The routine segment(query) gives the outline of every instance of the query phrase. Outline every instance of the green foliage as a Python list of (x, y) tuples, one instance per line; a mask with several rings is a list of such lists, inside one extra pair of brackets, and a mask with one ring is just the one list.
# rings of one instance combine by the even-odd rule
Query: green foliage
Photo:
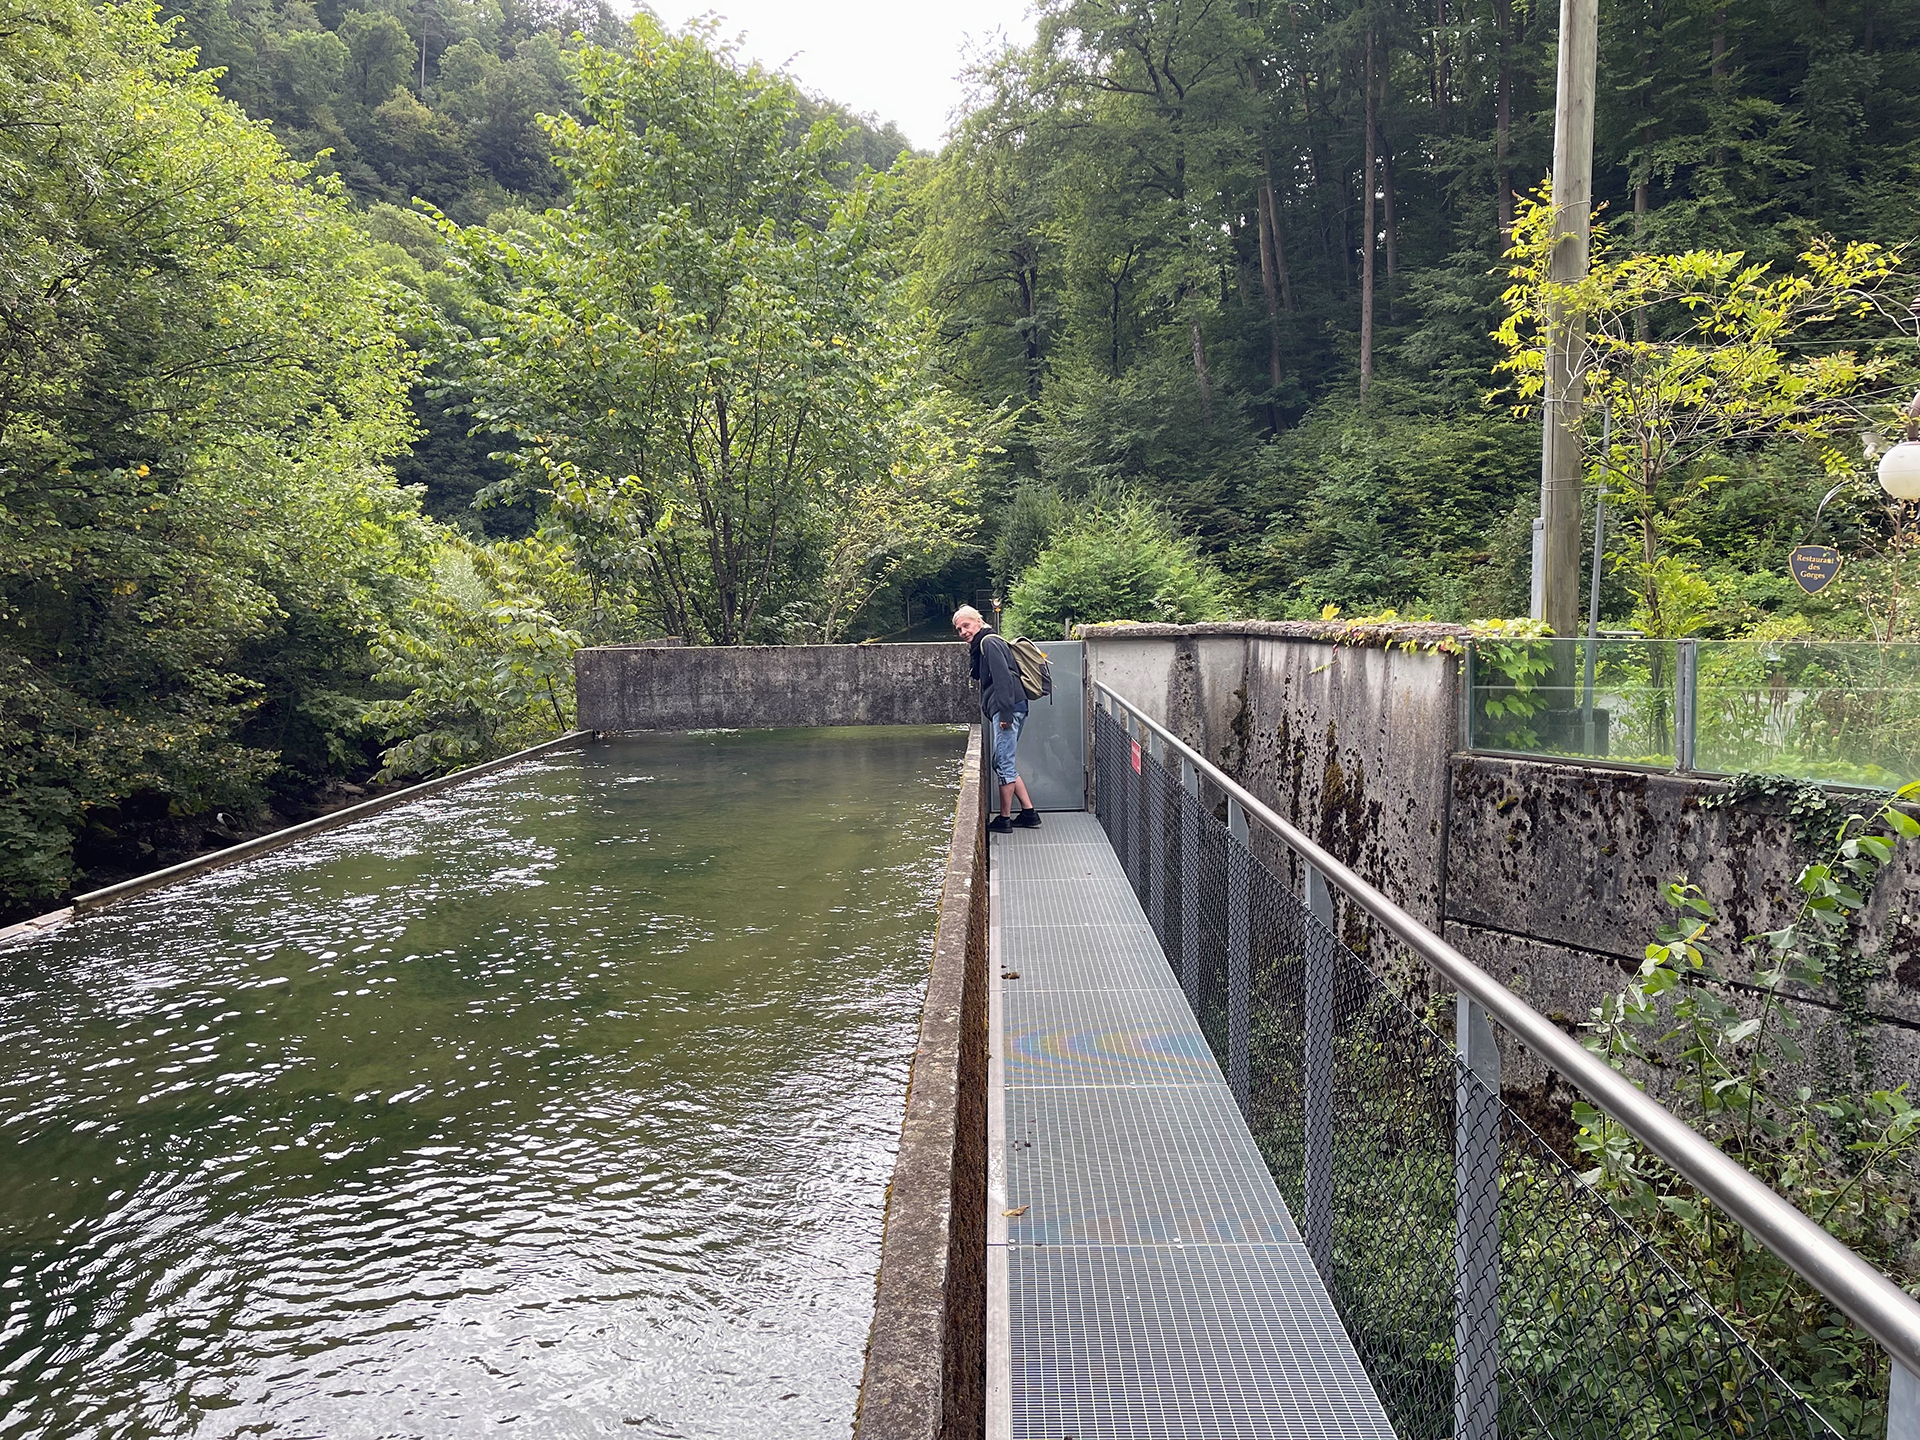
[(1175, 530), (1163, 512), (1141, 501), (1122, 498), (1103, 501), (1077, 513), (1013, 586), (1005, 617), (1006, 632), (1043, 638), (1060, 634), (1068, 623), (1098, 623), (1121, 620), (1185, 623), (1224, 618), (1229, 614), (1228, 591), (1223, 575)]
[(443, 542), (426, 583), (402, 616), (378, 635), (372, 649), (382, 668), (377, 678), (405, 689), (405, 698), (375, 702), (365, 716), (393, 745), (384, 752), (381, 777), (442, 773), (551, 738), (571, 728), (574, 719), (572, 657), (583, 641), (553, 614), (538, 584), (544, 579), (548, 590), (564, 588), (564, 559), (537, 545), (478, 546), (455, 536)]
[(1261, 593), (1262, 610), (1307, 617), (1329, 603), (1360, 611), (1395, 604), (1453, 619), (1500, 613), (1512, 607), (1499, 582), (1500, 553), (1490, 541), (1488, 519), (1518, 505), (1537, 510), (1538, 434), (1529, 428), (1493, 416), (1460, 418), (1401, 410), (1388, 396), (1378, 396), (1368, 409), (1330, 401), (1298, 428), (1279, 436), (1261, 452), (1259, 495), (1273, 510), (1257, 551), (1262, 563), (1249, 582)]
[(0, 872), (0, 905), (58, 894), (82, 833), (110, 844), (121, 806), (138, 798), (179, 814), (259, 799), (284, 743), (321, 770), (356, 728), (325, 697), (366, 682), (363, 629), (419, 553), (427, 531), (379, 461), (407, 443), (412, 363), (398, 337), (407, 302), (359, 261), (360, 236), (335, 185), (311, 182), (266, 133), (221, 99), (142, 4), (103, 8), (42, 0), (12, 7), (0, 31), (0, 362)]
[[(1550, 158), (1555, 9), (1500, 0), (1455, 0), (1443, 9), (1337, 1), (1231, 8), (1046, 0), (1033, 44), (984, 57), (970, 110), (940, 160), (913, 173), (919, 286), (945, 377), (975, 401), (1024, 405), (992, 492), (1009, 503), (1034, 481), (1074, 498), (1116, 481), (1157, 498), (1266, 614), (1311, 615), (1326, 603), (1470, 617), (1524, 608), (1529, 519), (1537, 507), (1538, 435), (1486, 407), (1515, 198), (1541, 183)], [(1723, 300), (1751, 267), (1773, 267), (1757, 295), (1827, 234), (1894, 247), (1920, 232), (1920, 11), (1860, 0), (1810, 7), (1624, 1), (1604, 13), (1593, 193), (1613, 224), (1616, 252), (1657, 268), (1712, 263)], [(1816, 601), (1774, 584), (1823, 491), (1827, 460), (1758, 408), (1756, 419), (1656, 487), (1653, 570), (1633, 570), (1640, 532), (1618, 527), (1602, 617), (1668, 633), (1728, 634), (1774, 613), (1803, 614), (1841, 634), (1864, 631), (1863, 601), (1844, 588)], [(1818, 382), (1833, 400), (1838, 369), (1901, 356), (1890, 322), (1854, 319), (1773, 333), (1772, 382)], [(1703, 317), (1653, 303), (1629, 339), (1684, 347)], [(1849, 426), (1874, 415), (1873, 382), (1849, 397)], [(1371, 329), (1373, 383), (1360, 395), (1361, 331)], [(1766, 347), (1744, 341), (1725, 354), (1754, 362)], [(1362, 176), (1370, 127), (1379, 170)]]
[[(1714, 462), (1741, 448), (1764, 442), (1792, 442), (1836, 479), (1850, 463), (1833, 445), (1858, 420), (1852, 398), (1893, 364), (1843, 343), (1796, 353), (1795, 343), (1844, 336), (1846, 324), (1877, 316), (1900, 256), (1872, 243), (1816, 241), (1800, 255), (1801, 269), (1781, 276), (1738, 252), (1689, 250), (1675, 254), (1609, 254), (1605, 229), (1598, 231), (1589, 273), (1577, 283), (1553, 282), (1547, 269), (1558, 228), (1549, 193), (1523, 199), (1514, 229), (1512, 284), (1497, 338), (1507, 353), (1499, 368), (1513, 377), (1520, 410), (1538, 410), (1544, 386), (1547, 336), (1556, 315), (1582, 316), (1580, 359), (1587, 407), (1610, 417), (1588, 456), (1588, 470), (1626, 519), (1632, 543), (1615, 561), (1633, 577), (1635, 627), (1654, 637), (1693, 635), (1718, 599), (1711, 584), (1675, 551), (1697, 545), (1694, 527), (1709, 491), (1727, 479)], [(1656, 335), (1647, 317), (1662, 321)]]
[[(1920, 1113), (1904, 1082), (1885, 1087), (1875, 1080), (1865, 988), (1873, 969), (1861, 953), (1862, 919), (1872, 888), (1902, 840), (1920, 836), (1920, 824), (1902, 807), (1920, 794), (1913, 784), (1865, 814), (1850, 810), (1837, 823), (1803, 804), (1797, 828), (1821, 839), (1820, 854), (1798, 876), (1799, 909), (1788, 925), (1743, 941), (1741, 972), (1728, 973), (1705, 941), (1718, 909), (1703, 889), (1679, 877), (1663, 893), (1677, 919), (1661, 926), (1631, 984), (1594, 1011), (1588, 1044), (1619, 1067), (1661, 1073), (1678, 1113), (1858, 1253), (1909, 1287), (1920, 1281), (1920, 1237), (1914, 1214), (1920, 1147)], [(1685, 1274), (1845, 1436), (1884, 1434), (1887, 1375), (1876, 1345), (1602, 1113), (1583, 1103), (1575, 1107), (1579, 1148), (1594, 1164), (1587, 1178), (1660, 1241)], [(1838, 1020), (1809, 1046), (1794, 998), (1810, 992), (1837, 1003)], [(1779, 787), (1762, 780), (1736, 787), (1736, 796), (1771, 794)]]
[[(566, 537), (606, 614), (699, 642), (734, 644), (765, 634), (806, 587), (825, 596), (803, 619), (832, 635), (902, 563), (935, 563), (965, 525), (965, 480), (975, 448), (960, 404), (925, 384), (917, 351), (892, 290), (889, 214), (881, 181), (869, 175), (847, 189), (835, 182), (842, 133), (824, 118), (797, 134), (798, 102), (790, 84), (711, 48), (700, 35), (668, 36), (636, 20), (630, 53), (590, 47), (580, 57), (583, 119), (555, 118), (549, 128), (574, 199), (510, 232), (448, 226), (478, 299), (458, 364), (483, 424), (516, 437), (515, 474), (498, 493), (537, 499), (547, 526)], [(594, 635), (627, 639), (617, 618)]]
[(1019, 485), (1001, 513), (1000, 529), (992, 547), (991, 564), (996, 591), (1005, 595), (1068, 523), (1072, 508), (1056, 487), (1032, 482)]

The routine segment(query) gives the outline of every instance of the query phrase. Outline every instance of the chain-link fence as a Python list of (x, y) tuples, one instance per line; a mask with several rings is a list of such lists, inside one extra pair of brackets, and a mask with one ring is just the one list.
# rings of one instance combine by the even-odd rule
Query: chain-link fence
[(1332, 901), (1309, 870), (1304, 900), (1254, 857), (1239, 809), (1189, 762), (1165, 765), (1103, 706), (1095, 710), (1096, 809), (1398, 1433), (1405, 1438), (1828, 1436), (1834, 1432), (1499, 1096), (1498, 1053), (1484, 1012), (1462, 1001), (1454, 1048), (1334, 935)]

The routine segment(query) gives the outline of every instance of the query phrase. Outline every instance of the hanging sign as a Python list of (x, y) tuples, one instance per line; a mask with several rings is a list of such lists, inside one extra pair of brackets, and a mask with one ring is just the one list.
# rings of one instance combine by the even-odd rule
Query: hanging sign
[(1140, 773), (1142, 768), (1142, 749), (1139, 741), (1135, 740), (1131, 742), (1131, 760), (1132, 768), (1135, 773)]
[(1815, 595), (1828, 586), (1838, 576), (1841, 566), (1841, 556), (1837, 550), (1823, 545), (1802, 545), (1795, 548), (1789, 555), (1789, 567), (1792, 577), (1806, 594)]

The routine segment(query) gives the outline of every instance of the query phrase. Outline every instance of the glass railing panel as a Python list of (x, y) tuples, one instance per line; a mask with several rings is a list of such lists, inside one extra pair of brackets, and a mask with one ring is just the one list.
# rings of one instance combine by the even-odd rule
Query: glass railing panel
[(1833, 642), (1699, 641), (1695, 768), (1718, 773), (1753, 772), (1787, 774), (1828, 783), (1894, 788), (1920, 777), (1920, 645), (1907, 643)]
[(1467, 722), (1469, 749), (1597, 760), (1671, 768), (1678, 762), (1675, 742), (1677, 649), (1673, 642), (1633, 639), (1476, 641)]

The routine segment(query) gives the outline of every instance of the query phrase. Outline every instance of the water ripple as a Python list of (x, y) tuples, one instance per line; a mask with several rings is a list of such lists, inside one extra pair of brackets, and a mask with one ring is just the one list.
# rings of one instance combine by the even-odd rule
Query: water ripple
[(0, 1436), (443, 1437), (513, 1429), (532, 1435), (743, 1436), (848, 1432), (957, 768), (956, 732), (838, 731), (655, 737), (553, 756), (141, 899), (0, 955), (0, 1131), (11, 1150), (0, 1210)]

